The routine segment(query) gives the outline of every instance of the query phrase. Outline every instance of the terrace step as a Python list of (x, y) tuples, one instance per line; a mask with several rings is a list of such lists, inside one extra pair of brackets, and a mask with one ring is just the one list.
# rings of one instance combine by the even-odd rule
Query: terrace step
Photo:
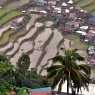
[(1, 47), (0, 48), (0, 52), (4, 53), (4, 52), (10, 48), (14, 47), (13, 46), (13, 43), (11, 42), (7, 43), (5, 46)]
[(46, 28), (44, 32), (40, 34), (39, 35), (35, 40), (35, 44), (33, 53), (29, 55), (31, 60), (30, 68), (35, 67), (36, 67), (37, 64), (39, 59), (43, 53), (43, 50), (45, 45), (47, 41), (50, 37), (52, 34), (52, 33), (51, 29), (47, 28), (49, 29)]
[[(27, 28), (27, 32), (23, 32), (22, 34), (17, 36), (15, 40), (14, 38), (14, 42), (10, 42), (11, 41), (7, 40), (7, 43), (3, 45), (0, 46), (0, 51), (3, 51), (5, 55), (8, 51), (10, 51), (14, 48), (13, 43), (18, 39), (26, 35), (27, 33), (28, 35), (28, 32), (32, 29), (30, 28), (34, 28), (32, 27), (35, 21), (35, 20), (38, 16), (33, 15), (31, 16), (35, 18), (31, 18), (33, 19), (33, 22), (32, 23), (28, 23), (27, 26), (29, 25), (28, 30)], [(9, 38), (11, 38), (11, 36), (15, 35), (19, 32), (13, 32), (12, 35), (11, 33)], [(10, 44), (11, 43), (11, 46), (7, 44)], [(0, 33), (1, 33), (1, 32), (0, 31)], [(6, 49), (5, 50), (5, 48), (6, 48)]]
[(12, 29), (7, 29), (9, 30), (3, 32), (1, 37), (0, 38), (0, 47), (3, 47), (9, 43), (10, 36), (15, 33), (13, 32), (15, 31), (10, 30)]
[(54, 35), (54, 33), (53, 31), (47, 41), (43, 44), (42, 49), (43, 52), (39, 59), (37, 64), (36, 65), (37, 68), (41, 63), (41, 62), (44, 57), (46, 53), (46, 50), (45, 50), (48, 45), (51, 41)]
[(77, 3), (78, 5), (83, 6), (84, 4), (84, 6), (94, 1), (92, 0), (79, 0), (81, 1)]
[(3, 34), (9, 29), (10, 29), (10, 25), (0, 28), (0, 36), (1, 38)]
[[(29, 40), (29, 41), (24, 42), (20, 47), (18, 51), (19, 52), (15, 52), (17, 53), (12, 57), (10, 61), (15, 64), (13, 65), (16, 65), (16, 63), (19, 58), (22, 54), (23, 52), (26, 53), (31, 50), (33, 49), (33, 42)], [(28, 46), (28, 47), (27, 48), (27, 46)]]
[[(30, 40), (28, 41), (32, 41), (32, 40), (35, 35), (36, 38), (36, 34), (37, 36), (40, 32), (41, 31), (37, 31), (38, 27), (38, 26), (35, 26), (34, 28), (30, 30), (28, 34), (18, 40), (18, 45), (13, 47), (17, 47), (15, 48), (11, 51), (7, 53), (8, 56), (13, 57), (14, 57), (16, 53), (19, 53), (19, 48), (20, 50), (21, 46), (24, 42)], [(40, 28), (41, 27), (39, 27), (39, 28)], [(27, 52), (28, 52), (28, 51), (27, 50)]]
[(46, 28), (45, 31), (38, 35), (39, 36), (35, 39), (34, 43), (35, 41), (35, 45), (34, 49), (40, 49), (41, 47), (44, 43), (45, 42), (46, 42), (49, 37), (50, 36), (52, 32), (51, 29)]
[(14, 54), (17, 50), (23, 40), (28, 39), (32, 36), (33, 36), (33, 35), (37, 29), (36, 28), (32, 28), (34, 29), (31, 29), (29, 33), (23, 37), (19, 38), (14, 44), (14, 48), (10, 51), (5, 54), (8, 55), (10, 56)]
[(31, 63), (30, 68), (35, 67), (37, 67), (37, 65), (39, 62), (40, 64), (39, 59), (42, 58), (43, 52), (46, 46), (47, 44), (48, 46), (47, 40), (49, 43), (48, 39), (49, 40), (52, 34), (52, 33), (51, 29), (47, 28), (49, 29), (46, 28), (44, 32), (40, 34), (39, 35), (35, 40), (35, 44), (33, 53), (29, 55), (31, 60)]
[(35, 25), (36, 22), (35, 22), (38, 17), (39, 19), (39, 16), (34, 14), (31, 14), (31, 18), (27, 25), (26, 26), (26, 30), (29, 30), (31, 26)]
[[(61, 40), (62, 42), (63, 37), (59, 31), (55, 29), (54, 31), (53, 29), (54, 35), (51, 41), (47, 46), (45, 49), (46, 51), (46, 53), (43, 59), (42, 60), (41, 64), (38, 66), (38, 72), (41, 72), (42, 71), (42, 67), (44, 67), (47, 62), (47, 60), (53, 57), (57, 54), (58, 50), (58, 48), (57, 48), (60, 42)], [(43, 70), (43, 72), (44, 72), (44, 71)]]

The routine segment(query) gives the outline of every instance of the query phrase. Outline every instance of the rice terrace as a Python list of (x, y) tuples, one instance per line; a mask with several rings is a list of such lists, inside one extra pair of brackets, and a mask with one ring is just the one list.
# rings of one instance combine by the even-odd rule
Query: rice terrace
[[(95, 0), (0, 0), (0, 58), (0, 65), (4, 61), (6, 63), (4, 60), (2, 62), (2, 56), (6, 57), (7, 59), (7, 63), (11, 63), (15, 70), (11, 71), (12, 72), (16, 72), (11, 77), (5, 73), (0, 78), (1, 84), (3, 79), (6, 80), (6, 79), (10, 78), (11, 82), (13, 83), (10, 88), (16, 87), (14, 88), (19, 89), (21, 88), (26, 89), (26, 88), (30, 91), (31, 95), (52, 95), (50, 94), (35, 94), (35, 92), (34, 88), (37, 88), (52, 86), (50, 88), (52, 88), (53, 79), (57, 81), (54, 85), (58, 82), (60, 83), (60, 87), (61, 85), (60, 81), (55, 78), (55, 76), (50, 79), (46, 80), (48, 72), (47, 68), (52, 67), (53, 65), (53, 61), (50, 61), (51, 59), (56, 57), (60, 55), (61, 57), (58, 59), (53, 60), (55, 61), (58, 60), (59, 64), (61, 62), (60, 58), (65, 56), (65, 54), (74, 54), (73, 51), (74, 49), (77, 53), (77, 54), (81, 56), (81, 58), (79, 59), (85, 58), (83, 59), (85, 60), (81, 61), (74, 56), (76, 60), (72, 60), (76, 62), (77, 60), (78, 64), (85, 64), (85, 65), (90, 67), (90, 72), (89, 77), (90, 83), (87, 78), (87, 80), (85, 84), (77, 85), (76, 83), (76, 86), (81, 86), (77, 95), (80, 95), (82, 89), (82, 93), (81, 95), (95, 95), (95, 91), (94, 93), (95, 87), (95, 66), (95, 13)], [(64, 95), (67, 93), (66, 95), (70, 95), (68, 91), (66, 93), (66, 89), (68, 88), (60, 89), (62, 88), (56, 89), (56, 88), (52, 91), (55, 93), (59, 91), (58, 90), (62, 89), (60, 90), (64, 91), (59, 93), (65, 93), (61, 95)], [(56, 69), (56, 71), (50, 70), (52, 72), (51, 77), (55, 72), (56, 76), (60, 75), (59, 78), (62, 76), (59, 73), (60, 71), (56, 73), (59, 68), (60, 66), (56, 67), (55, 65)], [(72, 88), (70, 87), (72, 94), (73, 92), (73, 91), (74, 80), (71, 76), (71, 81), (73, 82), (69, 86), (72, 86)], [(2, 94), (3, 90), (1, 89), (0, 90), (1, 90), (0, 95), (23, 95), (21, 94)], [(25, 59), (21, 57), (24, 53), (25, 54), (29, 57), (29, 59)], [(90, 91), (86, 91), (81, 88), (86, 86), (86, 87), (89, 87)], [(24, 61), (22, 60), (27, 61), (26, 63), (30, 62), (27, 68), (27, 64), (21, 65)], [(61, 81), (63, 83), (68, 82), (67, 78), (65, 75), (64, 78), (65, 82)], [(9, 68), (6, 70), (8, 71), (1, 69), (0, 74), (5, 71), (8, 72)], [(72, 57), (70, 61), (70, 63), (73, 58), (73, 55), (69, 55), (68, 58)], [(68, 59), (66, 59), (63, 63), (66, 61), (69, 65), (68, 66), (70, 65)], [(16, 77), (20, 81), (14, 81)], [(46, 81), (49, 81), (50, 85), (49, 86)], [(17, 91), (12, 89), (12, 93)], [(74, 73), (76, 72), (71, 72), (73, 77)], [(19, 86), (19, 82), (21, 82), (21, 87)], [(77, 78), (75, 78), (75, 81), (78, 82)], [(81, 69), (85, 69), (86, 72), (87, 67)], [(27, 73), (23, 71), (27, 69)], [(14, 86), (15, 83), (18, 82), (18, 84)], [(11, 92), (9, 88), (7, 92)], [(0, 87), (1, 88), (3, 87), (3, 83)], [(22, 59), (21, 64), (19, 63)], [(68, 51), (70, 52), (68, 53), (65, 52)], [(93, 91), (91, 92), (92, 87)], [(27, 94), (22, 94), (25, 95), (29, 95)], [(2, 67), (4, 66), (0, 66), (0, 68)], [(20, 69), (22, 70), (20, 73)], [(31, 80), (31, 76), (33, 77)], [(76, 95), (77, 94), (73, 94), (72, 95)], [(65, 69), (68, 71), (70, 70)], [(2, 77), (7, 76), (4, 78)], [(48, 87), (47, 89), (50, 90)], [(21, 68), (18, 67), (21, 66)], [(78, 66), (77, 69), (79, 69)], [(73, 64), (72, 67), (73, 69)], [(8, 67), (3, 67), (6, 68)], [(31, 74), (32, 71), (32, 76)], [(5, 81), (3, 82), (6, 83)], [(27, 87), (25, 88), (22, 87)], [(75, 93), (77, 92), (76, 90)], [(60, 95), (62, 94), (57, 94)], [(84, 83), (83, 81), (81, 80)]]

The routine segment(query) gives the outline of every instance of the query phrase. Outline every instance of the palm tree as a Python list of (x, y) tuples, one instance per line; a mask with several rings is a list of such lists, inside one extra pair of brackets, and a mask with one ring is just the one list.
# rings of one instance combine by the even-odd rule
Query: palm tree
[(88, 66), (85, 64), (77, 64), (77, 61), (84, 61), (84, 58), (81, 56), (76, 52), (77, 50), (75, 49), (73, 50), (65, 50), (63, 55), (58, 54), (53, 58), (51, 58), (52, 62), (53, 62), (52, 66), (47, 68), (48, 76), (47, 76), (50, 80), (51, 78), (53, 79), (52, 88), (55, 88), (58, 84), (58, 92), (61, 92), (62, 86), (65, 81), (67, 81), (67, 95), (69, 95), (69, 90), (70, 86), (73, 86), (71, 85), (75, 86), (75, 88), (79, 90), (79, 88), (80, 90), (82, 86), (84, 87), (88, 87), (88, 85), (87, 85), (89, 82), (89, 76), (90, 70), (89, 66)]
[[(79, 89), (80, 91), (82, 87), (88, 90), (89, 83), (90, 79), (90, 67), (89, 66), (85, 64), (77, 65), (79, 66), (78, 70), (79, 68), (79, 73), (80, 79), (77, 79), (73, 78), (73, 87), (78, 95)], [(73, 77), (73, 76), (72, 75), (72, 77)]]

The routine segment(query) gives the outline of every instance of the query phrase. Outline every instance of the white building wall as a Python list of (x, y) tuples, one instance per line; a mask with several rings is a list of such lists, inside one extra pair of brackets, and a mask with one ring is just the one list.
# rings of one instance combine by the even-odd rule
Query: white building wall
[[(89, 84), (89, 91), (85, 90), (87, 89), (82, 89), (82, 92), (79, 92), (79, 94), (86, 95), (95, 95), (95, 84)], [(62, 92), (65, 92), (66, 94), (67, 90), (67, 83), (66, 81), (63, 85), (62, 90)], [(55, 91), (59, 91), (57, 90), (58, 88), (57, 86), (54, 90)], [(71, 90), (70, 88), (70, 92), (71, 94)]]

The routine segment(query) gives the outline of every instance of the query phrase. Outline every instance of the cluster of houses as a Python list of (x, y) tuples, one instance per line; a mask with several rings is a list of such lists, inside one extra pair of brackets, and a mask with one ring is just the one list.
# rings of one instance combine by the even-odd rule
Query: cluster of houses
[[(17, 31), (23, 28), (27, 23), (30, 19), (29, 15), (28, 14), (28, 13), (33, 12), (40, 13), (38, 14), (45, 15), (51, 17), (53, 17), (55, 22), (60, 30), (61, 30), (63, 34), (67, 34), (69, 33), (73, 34), (71, 33), (78, 35), (80, 38), (80, 40), (86, 43), (91, 45), (92, 46), (88, 48), (87, 52), (89, 56), (88, 59), (91, 64), (95, 64), (95, 16), (90, 15), (92, 14), (87, 13), (87, 11), (83, 10), (80, 8), (74, 5), (74, 4), (73, 0), (30, 0), (26, 5), (22, 6), (21, 10), (24, 15), (22, 18), (21, 16), (19, 20), (17, 17), (17, 19), (12, 21), (11, 26), (12, 29)], [(0, 0), (0, 5), (5, 4), (3, 3), (7, 1), (7, 0)], [(12, 0), (9, 0), (10, 1)]]
[[(86, 43), (91, 45), (90, 46), (87, 50), (88, 56), (87, 60), (91, 65), (94, 72), (95, 70), (94, 66), (95, 64), (95, 16), (90, 15), (92, 14), (87, 13), (87, 11), (83, 10), (82, 9), (77, 7), (76, 5), (75, 7), (73, 0), (30, 0), (29, 3), (21, 7), (22, 14), (23, 12), (24, 14), (24, 15), (15, 19), (11, 22), (11, 29), (15, 30), (16, 31), (20, 30), (20, 29), (22, 30), (26, 25), (29, 21), (31, 17), (30, 16), (28, 13), (32, 12), (47, 16), (55, 18), (54, 19), (55, 24), (57, 24), (59, 29), (60, 29), (65, 36), (66, 33), (66, 35), (70, 34), (74, 34), (79, 36), (81, 41)], [(50, 88), (45, 88), (47, 89), (41, 89), (38, 91), (38, 89), (34, 90), (32, 90), (32, 95), (46, 95), (50, 95)], [(0, 0), (0, 8), (4, 2), (8, 0)], [(91, 78), (92, 79), (94, 80), (95, 83), (95, 78), (93, 79), (93, 76), (95, 76), (95, 74), (93, 71)], [(42, 93), (36, 93), (40, 91), (41, 91), (43, 90), (44, 94)], [(47, 90), (48, 90), (49, 94), (47, 94)]]
[[(80, 35), (81, 40), (86, 42), (89, 43), (95, 43), (94, 41), (95, 33), (95, 16), (90, 15), (90, 14), (85, 11), (81, 9), (76, 7), (73, 2), (73, 0), (33, 0), (35, 1), (31, 0), (33, 1), (29, 0), (32, 2), (35, 2), (37, 6), (38, 5), (43, 7), (39, 7), (39, 9), (34, 10), (43, 14), (48, 14), (46, 15), (53, 16), (55, 19), (56, 23), (60, 24), (59, 25), (59, 28), (64, 32), (76, 33)], [(30, 10), (30, 11), (34, 11), (32, 10), (34, 9)], [(37, 11), (38, 10), (40, 11)]]
[(86, 43), (91, 45), (91, 47), (89, 47), (87, 51), (88, 51), (88, 55), (89, 55), (88, 59), (91, 64), (95, 64), (95, 46), (94, 48), (95, 44), (95, 16), (94, 16), (90, 14), (86, 11), (74, 5), (74, 4), (73, 0), (36, 0), (32, 1), (30, 0), (31, 2), (35, 2), (38, 7), (39, 5), (39, 11), (36, 12), (38, 12), (46, 15), (51, 16), (55, 18), (55, 22), (59, 27), (59, 28), (62, 32), (62, 33), (66, 34), (70, 33), (73, 34), (71, 33), (78, 35), (80, 38), (80, 40)]
[[(82, 41), (86, 43), (91, 45), (91, 47), (89, 47), (87, 51), (88, 55), (88, 60), (91, 64), (95, 64), (95, 16), (90, 15), (92, 14), (87, 13), (87, 11), (83, 10), (80, 8), (74, 5), (74, 4), (73, 0), (30, 0), (26, 5), (22, 6), (21, 10), (24, 15), (22, 18), (21, 16), (19, 20), (17, 17), (17, 19), (12, 21), (11, 26), (12, 29), (17, 31), (21, 29), (26, 25), (30, 18), (28, 14), (28, 13), (33, 12), (35, 12), (39, 14), (44, 15), (51, 17), (53, 17), (55, 22), (60, 30), (61, 30), (63, 34), (67, 34), (69, 33), (73, 34), (72, 33), (79, 36), (81, 41)], [(5, 2), (8, 0), (0, 0), (0, 5), (3, 5), (1, 4)]]

